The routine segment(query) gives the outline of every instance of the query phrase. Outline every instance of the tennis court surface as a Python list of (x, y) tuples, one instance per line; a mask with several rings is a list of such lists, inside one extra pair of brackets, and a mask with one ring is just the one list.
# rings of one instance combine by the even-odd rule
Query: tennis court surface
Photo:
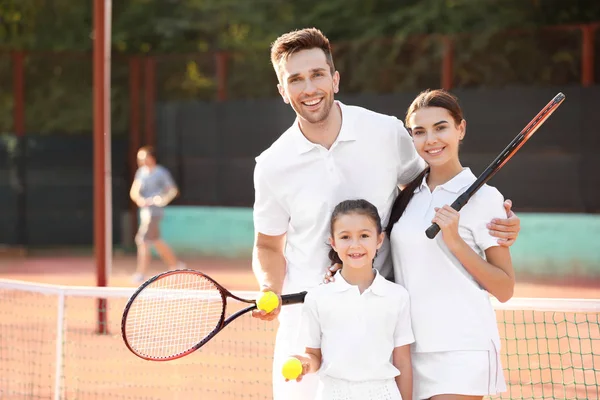
[[(126, 257), (115, 257), (110, 289), (90, 287), (94, 282), (92, 258), (53, 258), (0, 260), (0, 400), (33, 399), (182, 399), (270, 399), (271, 358), (276, 325), (257, 321), (247, 315), (236, 321), (200, 350), (179, 360), (164, 362), (152, 362), (139, 359), (126, 349), (120, 335), (121, 312), (134, 287), (128, 280), (134, 261)], [(497, 399), (597, 399), (600, 379), (600, 304), (595, 283), (583, 286), (542, 285), (522, 282), (515, 293), (520, 298), (503, 305), (497, 305), (497, 316), (503, 344), (502, 354), (509, 391)], [(204, 271), (229, 288), (240, 291), (252, 290), (256, 286), (247, 260), (189, 260), (188, 267)], [(108, 334), (98, 334), (98, 298), (106, 299)], [(153, 264), (153, 273), (161, 270), (160, 264)], [(553, 299), (536, 299), (531, 296), (555, 297)], [(19, 283), (6, 279), (28, 281)]]

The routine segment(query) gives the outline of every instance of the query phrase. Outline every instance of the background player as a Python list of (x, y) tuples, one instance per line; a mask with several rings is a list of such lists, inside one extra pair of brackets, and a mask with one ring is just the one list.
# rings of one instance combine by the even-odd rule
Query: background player
[(183, 263), (179, 262), (170, 247), (160, 238), (160, 224), (164, 214), (163, 208), (169, 204), (178, 194), (178, 189), (169, 171), (164, 167), (157, 164), (154, 149), (150, 146), (146, 146), (139, 149), (137, 156), (138, 167), (130, 191), (130, 198), (140, 207), (140, 224), (135, 239), (137, 247), (137, 268), (133, 278), (134, 283), (140, 283), (144, 281), (150, 258), (150, 245), (154, 247), (161, 258), (169, 268), (184, 268)]

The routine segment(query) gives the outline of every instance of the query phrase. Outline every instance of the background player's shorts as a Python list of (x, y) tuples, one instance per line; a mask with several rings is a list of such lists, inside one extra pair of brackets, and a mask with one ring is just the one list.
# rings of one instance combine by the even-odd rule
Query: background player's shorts
[(150, 211), (144, 209), (140, 211), (140, 223), (138, 231), (135, 238), (136, 244), (139, 244), (151, 242), (160, 239), (160, 222), (163, 216), (152, 215)]

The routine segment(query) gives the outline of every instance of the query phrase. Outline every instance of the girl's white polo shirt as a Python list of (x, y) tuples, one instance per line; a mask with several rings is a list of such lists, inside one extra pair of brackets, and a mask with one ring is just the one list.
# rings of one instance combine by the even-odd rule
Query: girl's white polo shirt
[[(425, 236), (425, 231), (430, 225), (435, 213), (434, 208), (449, 205), (475, 181), (477, 177), (466, 167), (462, 172), (446, 183), (430, 191), (424, 178), (402, 216), (394, 226), (391, 235), (392, 256), (396, 280), (407, 289), (411, 297), (411, 314), (415, 340), (414, 351), (419, 352), (431, 352), (461, 350), (489, 350), (491, 340), (499, 350), (500, 345), (494, 310), (491, 305), (489, 293), (480, 286), (448, 249), (440, 232), (433, 241)], [(504, 198), (495, 187), (484, 185), (460, 211), (459, 234), (472, 249), (485, 258), (485, 249), (497, 245), (497, 239), (491, 236), (486, 225), (494, 218), (507, 218), (503, 205)]]
[(376, 276), (371, 286), (361, 294), (356, 286), (351, 285), (344, 280), (341, 274), (337, 274), (334, 282), (322, 285), (309, 291), (305, 299), (303, 310), (302, 333), (306, 347), (321, 349), (323, 358), (319, 374), (333, 378), (351, 381), (365, 381), (390, 379), (399, 375), (400, 371), (391, 364), (392, 349), (415, 342), (411, 326), (409, 297), (407, 291), (401, 286), (386, 280), (376, 270)]

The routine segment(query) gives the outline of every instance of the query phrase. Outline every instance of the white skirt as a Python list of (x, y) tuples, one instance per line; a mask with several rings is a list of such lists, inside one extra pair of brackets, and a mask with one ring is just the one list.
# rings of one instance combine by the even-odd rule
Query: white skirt
[(321, 376), (318, 391), (317, 400), (402, 400), (398, 387), (394, 379), (365, 381), (358, 382), (332, 378), (327, 376)]
[(443, 394), (450, 394), (480, 396), (493, 395), (507, 391), (499, 354), (492, 342), (490, 350), (456, 351), (421, 353), (412, 352), (413, 378), (413, 400), (428, 399), (433, 396)]

